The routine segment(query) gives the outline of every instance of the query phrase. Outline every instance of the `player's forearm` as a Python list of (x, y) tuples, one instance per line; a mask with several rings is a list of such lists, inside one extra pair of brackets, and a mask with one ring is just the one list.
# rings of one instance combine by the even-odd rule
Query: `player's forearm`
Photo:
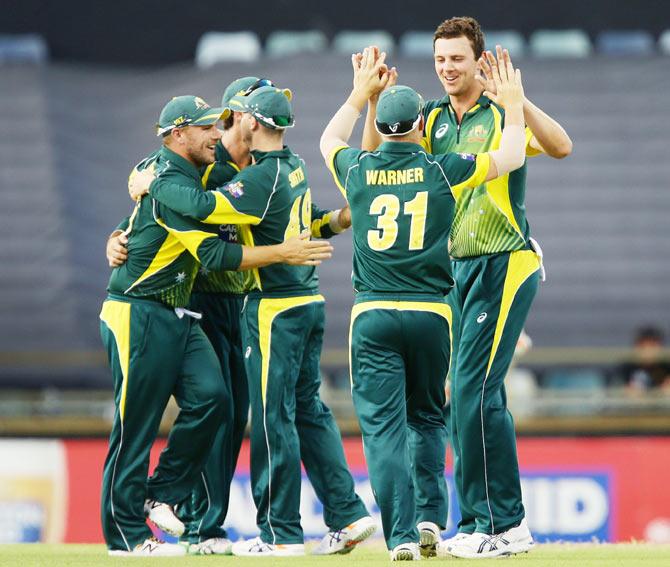
[(320, 144), (320, 149), (323, 157), (327, 160), (332, 152), (335, 148), (347, 145), (352, 134), (355, 125), (367, 101), (365, 94), (354, 88), (347, 100), (340, 108), (331, 119), (321, 137)]
[(521, 167), (525, 161), (525, 129), (523, 125), (518, 123), (514, 124), (506, 123), (502, 133), (500, 144), (498, 149), (489, 153), (491, 160), (489, 171), (486, 177), (486, 181), (490, 180), (503, 175)]
[(525, 122), (530, 129), (541, 148), (545, 153), (551, 157), (559, 159), (566, 157), (572, 152), (572, 141), (564, 129), (557, 121), (552, 118), (526, 98), (523, 106)]
[(256, 247), (242, 246), (242, 258), (237, 270), (241, 271), (255, 268), (259, 268), (284, 261), (283, 249), (281, 245), (269, 245)]
[(151, 184), (149, 191), (150, 196), (160, 203), (180, 214), (198, 220), (203, 221), (210, 216), (211, 212), (215, 209), (216, 201), (212, 193), (189, 186), (183, 186), (177, 183), (173, 183), (166, 180), (159, 180)]
[(381, 136), (376, 129), (375, 125), (377, 101), (372, 99), (368, 101), (367, 113), (362, 138), (362, 149), (368, 151), (372, 151), (380, 145), (382, 141)]

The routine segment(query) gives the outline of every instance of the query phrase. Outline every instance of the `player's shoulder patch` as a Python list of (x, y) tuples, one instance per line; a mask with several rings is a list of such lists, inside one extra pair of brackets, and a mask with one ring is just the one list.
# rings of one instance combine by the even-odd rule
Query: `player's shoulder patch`
[(222, 190), (228, 192), (233, 198), (237, 198), (241, 197), (244, 193), (244, 185), (242, 181), (235, 181), (227, 184), (222, 187)]
[(476, 156), (475, 154), (465, 153), (458, 153), (459, 156), (463, 159), (469, 161), (476, 161)]

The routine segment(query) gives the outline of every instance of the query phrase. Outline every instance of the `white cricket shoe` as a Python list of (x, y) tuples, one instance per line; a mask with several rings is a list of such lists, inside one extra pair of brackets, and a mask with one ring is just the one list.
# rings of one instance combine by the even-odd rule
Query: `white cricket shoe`
[(275, 557), (288, 556), (300, 556), (305, 554), (304, 544), (270, 544), (262, 541), (260, 536), (249, 540), (242, 540), (237, 542), (232, 545), (232, 554), (236, 556), (249, 556), (258, 557), (271, 556)]
[(397, 545), (390, 553), (391, 561), (407, 561), (420, 560), (421, 556), (419, 544), (414, 542), (408, 542)]
[(169, 557), (182, 556), (186, 555), (186, 550), (183, 545), (167, 543), (159, 540), (154, 537), (150, 537), (143, 542), (135, 546), (133, 550), (109, 550), (109, 556), (142, 556)]
[(319, 544), (311, 553), (315, 555), (347, 554), (353, 551), (354, 547), (375, 533), (377, 526), (373, 518), (369, 516), (365, 516), (355, 521), (341, 530), (335, 531), (330, 531), (324, 536)]
[(193, 543), (188, 546), (188, 555), (231, 555), (233, 543), (228, 538), (210, 538), (198, 543)]
[(157, 527), (164, 532), (177, 537), (181, 536), (184, 532), (185, 528), (183, 524), (176, 515), (172, 506), (168, 504), (152, 500), (146, 499), (144, 507), (145, 513), (149, 520)]
[(417, 530), (419, 531), (420, 541), (420, 551), (422, 556), (427, 558), (436, 556), (436, 546), (441, 540), (439, 526), (432, 522), (426, 521), (417, 523)]
[(436, 553), (438, 557), (445, 558), (452, 557), (448, 550), (449, 548), (457, 542), (463, 539), (469, 538), (472, 535), (470, 534), (459, 532), (452, 537), (442, 541), (437, 544), (436, 549)]
[(523, 519), (519, 525), (499, 534), (492, 535), (475, 532), (467, 538), (462, 539), (452, 544), (447, 550), (450, 555), (457, 557), (474, 559), (513, 555), (530, 551), (535, 545), (525, 519)]

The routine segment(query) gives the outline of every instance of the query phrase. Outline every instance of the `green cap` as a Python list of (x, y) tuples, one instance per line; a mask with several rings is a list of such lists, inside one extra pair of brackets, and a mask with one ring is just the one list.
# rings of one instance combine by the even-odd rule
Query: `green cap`
[(406, 86), (392, 86), (381, 93), (378, 101), (375, 125), (379, 133), (388, 136), (397, 136), (407, 134), (417, 126), (424, 106), (423, 98), (411, 88)]
[[(266, 78), (250, 77), (242, 77), (232, 82), (225, 90), (222, 99), (221, 106), (229, 108), (233, 111), (242, 112), (244, 106), (245, 98), (258, 88), (265, 86), (274, 86), (271, 80)], [(289, 89), (283, 89), (290, 101), (293, 95)]]
[(272, 86), (264, 86), (255, 90), (244, 98), (244, 106), (240, 111), (249, 113), (266, 127), (272, 129), (286, 129), (294, 126), (294, 118), (290, 101), (291, 97), (289, 89), (282, 89)]
[(221, 107), (213, 108), (201, 98), (196, 96), (187, 95), (183, 96), (173, 97), (164, 107), (161, 112), (157, 126), (157, 136), (167, 135), (173, 128), (188, 126), (207, 126), (215, 123), (222, 118), (224, 119), (231, 113), (230, 109)]

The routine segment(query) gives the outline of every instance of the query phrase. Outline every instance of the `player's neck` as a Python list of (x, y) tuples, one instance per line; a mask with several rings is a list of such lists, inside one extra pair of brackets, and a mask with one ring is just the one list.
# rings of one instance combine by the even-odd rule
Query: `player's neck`
[(243, 168), (249, 165), (251, 161), (251, 157), (248, 145), (244, 143), (240, 132), (233, 128), (223, 131), (221, 142), (236, 164), (241, 168)]
[(449, 95), (450, 104), (456, 114), (459, 123), (465, 113), (473, 107), (482, 94), (483, 90), (476, 84), (474, 88), (463, 94), (457, 95)]
[(252, 138), (250, 146), (251, 150), (264, 152), (279, 151), (283, 149), (283, 137), (269, 136), (262, 134), (264, 133), (259, 132)]

